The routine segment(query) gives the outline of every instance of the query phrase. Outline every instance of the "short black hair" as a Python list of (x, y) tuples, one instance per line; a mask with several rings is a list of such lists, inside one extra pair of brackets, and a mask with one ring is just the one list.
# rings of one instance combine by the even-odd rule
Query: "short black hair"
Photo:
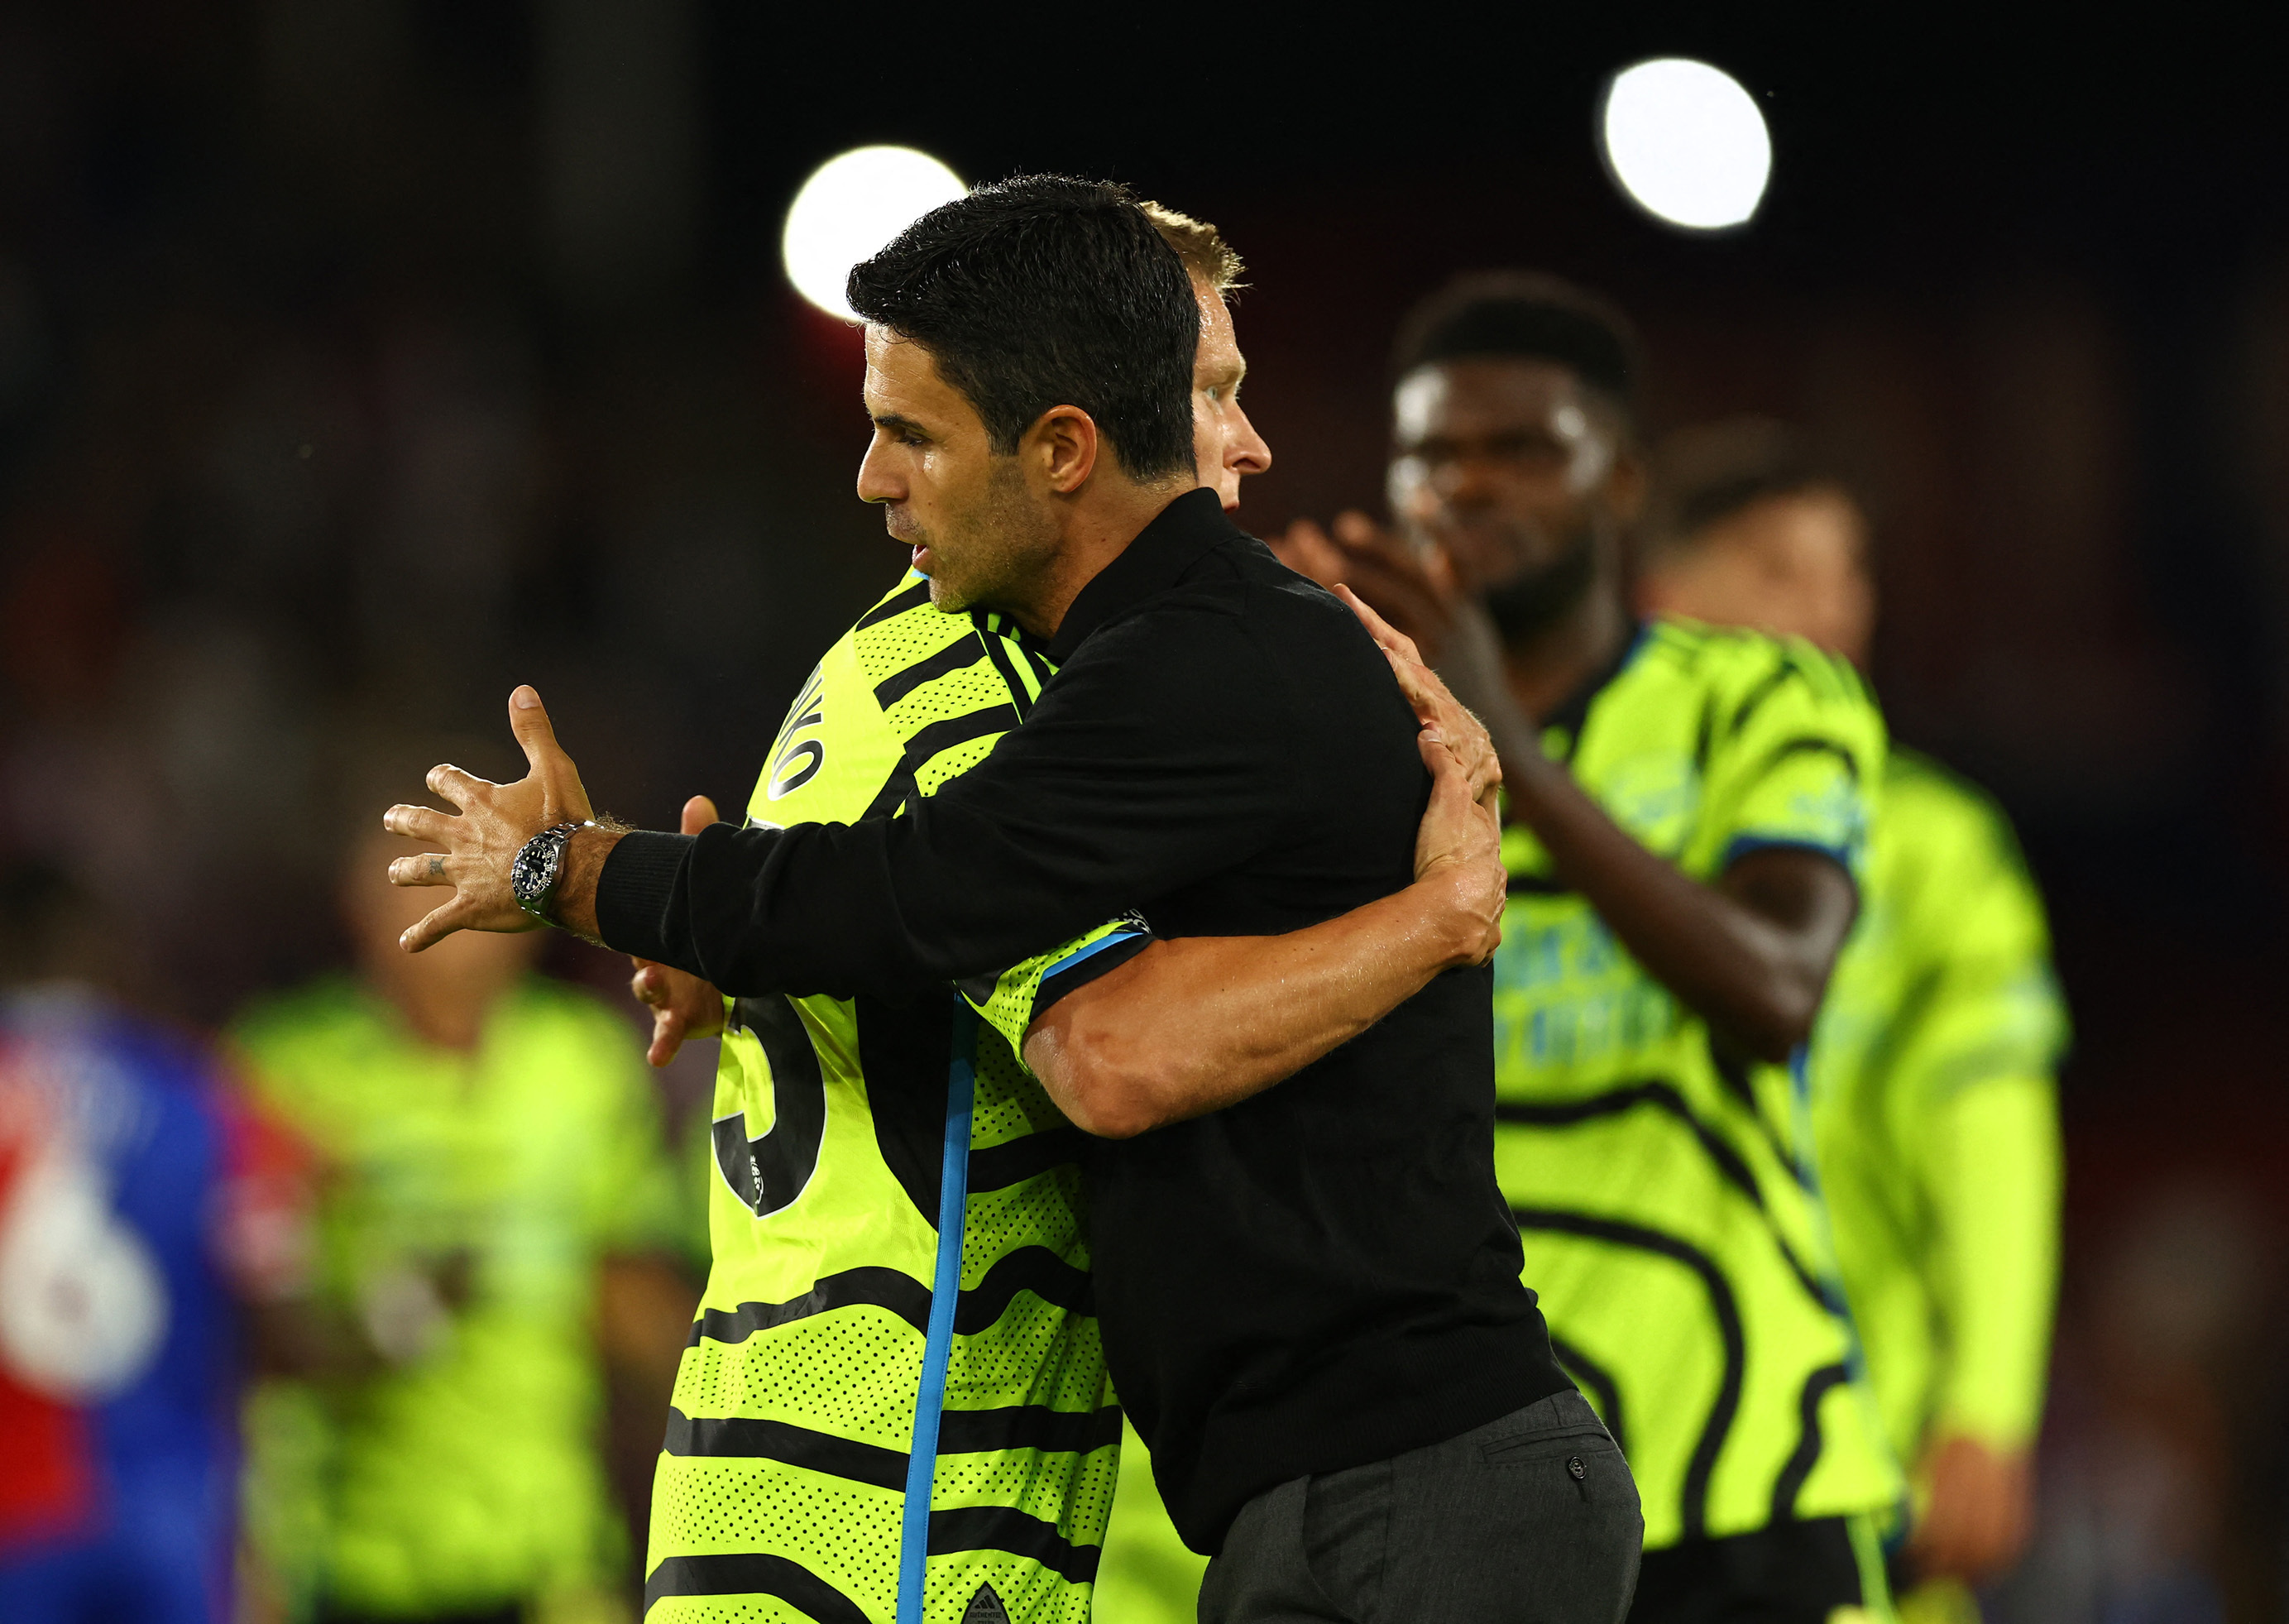
[(1614, 302), (1551, 275), (1536, 272), (1497, 271), (1466, 274), (1453, 280), (1418, 304), (1403, 321), (1393, 349), (1393, 380), (1438, 361), (1505, 356), (1546, 360), (1564, 366), (1611, 399), (1634, 425), (1637, 390), (1642, 368), (1641, 350), (1634, 326)]
[(1663, 442), (1653, 458), (1653, 499), (1643, 532), (1648, 550), (1674, 552), (1691, 548), (1709, 532), (1763, 500), (1832, 489), (1857, 501), (1850, 484), (1801, 431), (1773, 418), (1743, 415), (1677, 431)]
[(1129, 476), (1144, 482), (1193, 468), (1192, 380), (1200, 314), (1185, 265), (1131, 193), (1115, 183), (1034, 174), (993, 182), (927, 213), (849, 276), (845, 295), (855, 312), (927, 348), (942, 376), (977, 410), (997, 453), (1011, 454), (1026, 429), (1053, 405), (1076, 405), (1094, 418)]

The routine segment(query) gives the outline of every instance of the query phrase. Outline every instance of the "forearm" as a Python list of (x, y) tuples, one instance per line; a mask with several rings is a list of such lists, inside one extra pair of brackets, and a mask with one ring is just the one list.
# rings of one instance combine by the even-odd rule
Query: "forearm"
[(1477, 961), (1486, 948), (1483, 900), (1474, 899), (1472, 876), (1441, 870), (1397, 893), (1315, 926), (1277, 937), (1195, 938), (1162, 941), (1055, 1004), (1026, 1033), (1024, 1058), (1067, 1117), (1090, 1133), (1119, 1139), (1233, 1105), (1287, 1078), (1376, 1023), (1445, 970)]
[[(591, 906), (595, 937), (610, 948), (696, 974), (734, 997), (774, 991), (849, 997), (866, 991), (897, 996), (921, 986), (992, 971), (1023, 957), (1029, 948), (1087, 926), (1093, 889), (1076, 875), (1068, 885), (997, 884), (979, 852), (997, 838), (969, 818), (950, 833), (942, 806), (931, 816), (751, 830), (719, 824), (690, 837), (642, 831), (624, 837), (600, 863)], [(1097, 918), (1118, 907), (1098, 896)]]
[(1941, 1430), (1966, 1433), (1996, 1448), (2014, 1449), (2028, 1443), (2039, 1419), (2057, 1281), (2062, 1162), (2054, 1085), (2046, 1076), (1992, 1077), (1960, 1089), (1936, 1107), (1930, 1186), (1942, 1234), (1939, 1286), (1950, 1342), (1936, 1406)]
[(1693, 879), (1634, 839), (1516, 727), (1500, 728), (1490, 721), (1514, 817), (1528, 825), (1549, 852), (1559, 877), (1590, 900), (1607, 926), (1651, 975), (1742, 1049), (1768, 1061), (1781, 1061), (1808, 1036), (1850, 915), (1811, 932), (1782, 924), (1753, 907), (1757, 857), (1748, 858), (1727, 884), (1749, 893), (1749, 900)]

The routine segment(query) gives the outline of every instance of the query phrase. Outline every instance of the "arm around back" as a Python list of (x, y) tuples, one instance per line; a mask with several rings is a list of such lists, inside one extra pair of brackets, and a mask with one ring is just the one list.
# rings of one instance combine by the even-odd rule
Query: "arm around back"
[(1487, 961), (1498, 943), (1506, 886), (1494, 814), (1472, 801), (1469, 777), (1445, 745), (1426, 734), (1421, 746), (1434, 787), (1418, 837), (1413, 884), (1317, 925), (1272, 937), (1194, 938), (1160, 941), (1048, 1006), (1025, 1030), (1023, 1057), (1065, 1115), (1088, 1133), (1122, 1139), (1235, 1104), (1282, 1081), (1373, 1025), (1444, 971)]

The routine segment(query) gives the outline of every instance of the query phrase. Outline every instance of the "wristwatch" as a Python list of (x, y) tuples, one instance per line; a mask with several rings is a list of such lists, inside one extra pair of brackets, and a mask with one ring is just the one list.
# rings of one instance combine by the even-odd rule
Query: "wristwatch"
[(513, 861), (510, 876), (513, 894), (519, 906), (535, 919), (550, 925), (559, 924), (554, 911), (555, 893), (563, 872), (565, 852), (571, 836), (584, 828), (596, 826), (588, 822), (567, 822), (545, 829), (525, 843)]

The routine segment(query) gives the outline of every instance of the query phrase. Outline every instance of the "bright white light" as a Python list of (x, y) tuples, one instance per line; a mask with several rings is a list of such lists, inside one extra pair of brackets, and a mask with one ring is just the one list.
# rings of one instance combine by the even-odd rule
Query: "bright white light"
[(1752, 97), (1736, 80), (1715, 67), (1687, 59), (1660, 59), (1639, 63), (1616, 74), (1607, 87), (1600, 121), (1604, 156), (1618, 184), (1639, 205), (1665, 222), (1694, 230), (1719, 230), (1745, 223), (1755, 213), (1769, 179), (1773, 154), (1767, 125)]
[(799, 292), (818, 308), (846, 321), (857, 319), (844, 300), (844, 284), (851, 267), (879, 251), (903, 228), (929, 210), (963, 196), (968, 188), (951, 169), (934, 157), (908, 147), (873, 146), (848, 151), (825, 164), (806, 180), (787, 212), (782, 244), (786, 272)]

